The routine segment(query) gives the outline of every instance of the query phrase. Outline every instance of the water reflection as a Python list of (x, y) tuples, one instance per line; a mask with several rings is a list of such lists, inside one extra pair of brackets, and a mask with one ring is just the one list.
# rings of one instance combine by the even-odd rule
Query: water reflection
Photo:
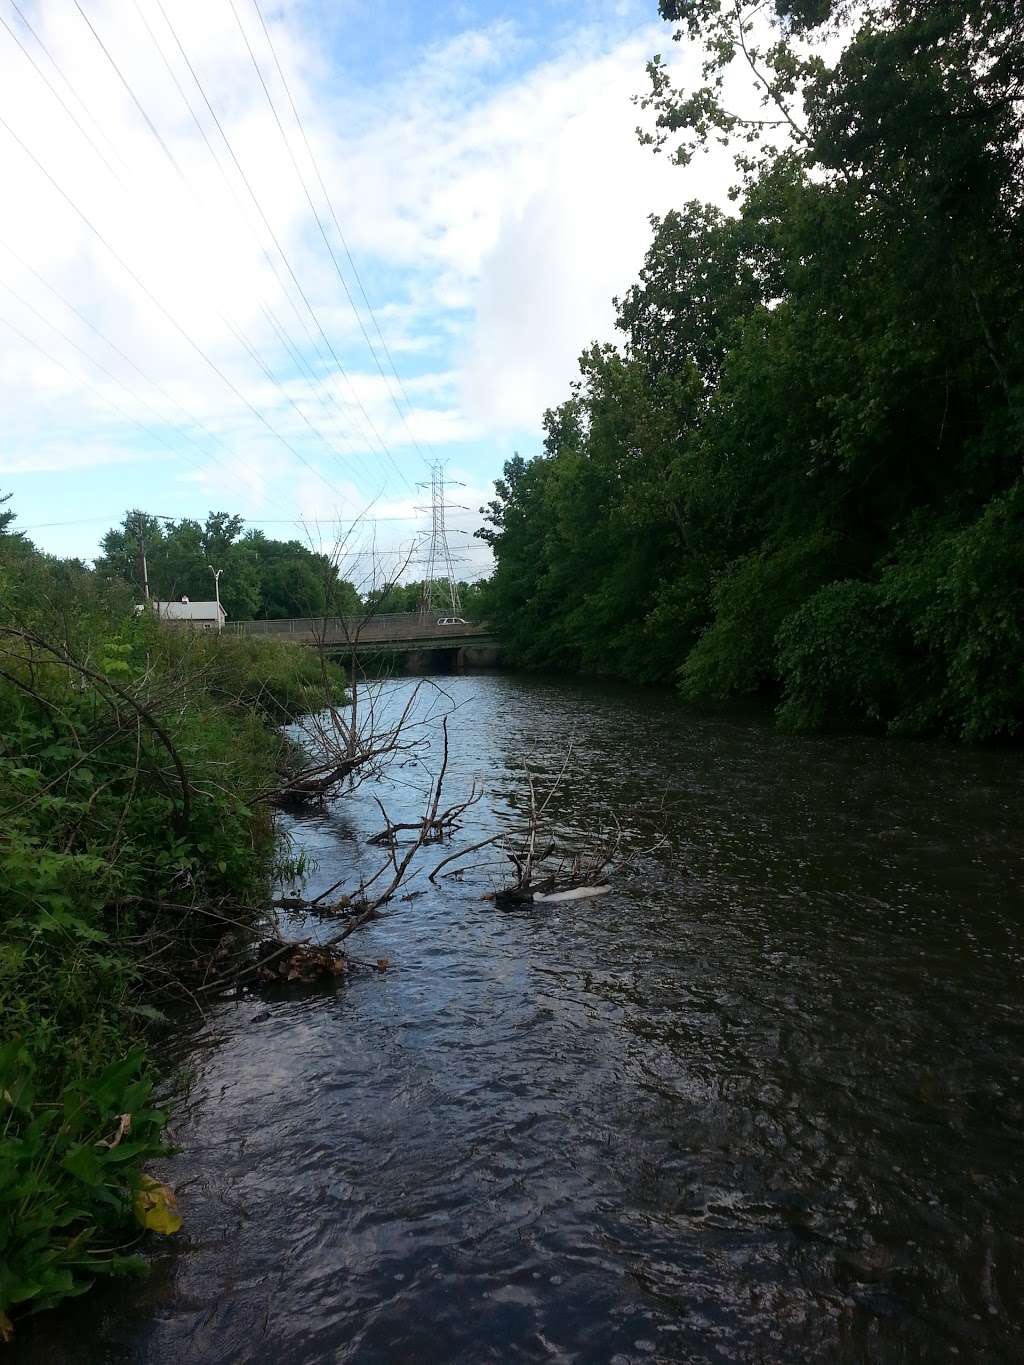
[[(860, 739), (782, 739), (756, 719), (695, 718), (667, 696), (495, 675), (445, 681), (458, 706), (449, 792), (453, 800), (481, 773), (489, 796), (468, 814), (467, 843), (511, 821), (524, 758), (544, 783), (558, 771), (571, 737), (575, 762), (554, 807), (567, 830), (587, 830), (666, 798), (670, 845), (650, 855), (605, 898), (506, 916), (481, 900), (486, 873), (443, 885), (366, 928), (357, 952), (391, 958), (396, 970), (327, 992), (295, 991), (226, 1005), (193, 1042), (193, 1087), (167, 1174), (180, 1187), (189, 1235), (137, 1292), (100, 1295), (21, 1341), (23, 1359), (132, 1362), (832, 1361), (1018, 1358), (1022, 1318), (1022, 1050), (1019, 757)], [(295, 823), (293, 838), (318, 861), (312, 892), (342, 876), (381, 817), (365, 798)], [(408, 775), (381, 795), (396, 819), (419, 802)]]

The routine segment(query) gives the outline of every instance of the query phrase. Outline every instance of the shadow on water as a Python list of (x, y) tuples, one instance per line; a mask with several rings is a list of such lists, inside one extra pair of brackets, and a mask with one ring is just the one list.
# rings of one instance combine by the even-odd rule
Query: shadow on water
[[(488, 791), (461, 837), (470, 843), (509, 818), (522, 760), (551, 776), (572, 737), (576, 756), (556, 808), (564, 829), (588, 829), (667, 799), (670, 841), (602, 898), (504, 916), (481, 899), (485, 874), (399, 904), (358, 936), (359, 955), (391, 958), (394, 970), (328, 991), (298, 990), (226, 1003), (181, 1046), (193, 1074), (164, 1174), (179, 1188), (187, 1228), (175, 1245), (158, 1250), (148, 1284), (104, 1290), (22, 1333), (19, 1360), (80, 1362), (374, 1362), (909, 1361), (1018, 1359), (1024, 1326), (1021, 852), (1020, 756), (856, 738), (781, 738), (758, 718), (698, 717), (658, 693), (492, 675), (443, 681), (458, 706), (449, 791), (454, 798), (480, 773)], [(313, 894), (370, 856), (357, 842), (381, 823), (367, 793), (333, 811), (292, 822), (293, 839), (320, 863), (309, 884)], [(416, 810), (424, 775), (411, 768), (380, 794), (395, 816)]]

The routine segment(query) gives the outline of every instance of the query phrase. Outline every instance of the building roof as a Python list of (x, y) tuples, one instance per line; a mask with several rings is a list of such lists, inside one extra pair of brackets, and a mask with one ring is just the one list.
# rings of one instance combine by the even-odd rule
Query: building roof
[(216, 602), (212, 601), (190, 601), (186, 603), (178, 601), (159, 602), (155, 604), (158, 615), (169, 620), (217, 620), (218, 610), (222, 619), (226, 615)]

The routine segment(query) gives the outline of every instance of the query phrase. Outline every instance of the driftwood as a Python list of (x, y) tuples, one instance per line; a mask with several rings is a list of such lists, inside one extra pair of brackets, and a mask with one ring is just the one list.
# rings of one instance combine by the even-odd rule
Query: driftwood
[(612, 888), (610, 883), (594, 884), (583, 882), (576, 884), (557, 883), (555, 877), (549, 877), (538, 883), (526, 887), (514, 886), (500, 890), (494, 894), (494, 902), (499, 909), (510, 909), (536, 903), (552, 903), (595, 898), (609, 893)]
[(458, 827), (461, 816), (481, 799), (483, 792), (473, 780), (469, 797), (464, 801), (444, 810), (440, 810), (441, 783), (447, 770), (449, 753), (448, 718), (446, 714), (442, 719), (443, 750), (442, 754), (441, 777), (432, 793), (432, 799), (426, 814), (419, 821), (400, 823), (392, 822), (379, 798), (374, 797), (385, 821), (385, 828), (367, 839), (370, 845), (394, 847), (400, 842), (400, 835), (412, 833), (417, 847), (430, 843), (442, 842), (451, 836)]
[(305, 806), (316, 803), (322, 803), (339, 790), (358, 765), (354, 760), (337, 764), (328, 765), (325, 770), (307, 769), (301, 774), (270, 794), (267, 799), (274, 804), (284, 808)]
[[(262, 983), (295, 980), (305, 981), (344, 974), (353, 960), (338, 949), (340, 944), (376, 916), (404, 884), (417, 852), (432, 839), (434, 830), (453, 828), (459, 815), (478, 797), (475, 785), (470, 799), (449, 808), (442, 808), (441, 803), (449, 757), (446, 716), (442, 721), (444, 742), (441, 765), (429, 791), (424, 816), (417, 824), (409, 826), (416, 835), (400, 853), (397, 841), (390, 842), (386, 859), (372, 876), (342, 894), (343, 879), (334, 883), (314, 898), (283, 897), (276, 903), (280, 908), (345, 918), (345, 927), (324, 940), (275, 940), (263, 943), (254, 957), (200, 987), (204, 991), (220, 990), (250, 979)], [(383, 808), (387, 829), (399, 829)], [(376, 964), (379, 971), (387, 968), (383, 959)]]
[[(527, 803), (521, 824), (456, 851), (441, 860), (428, 875), (435, 885), (442, 870), (489, 846), (500, 850), (504, 857), (496, 865), (502, 867), (511, 862), (515, 878), (496, 890), (492, 897), (497, 908), (510, 909), (541, 903), (553, 903), (593, 898), (607, 894), (612, 888), (607, 875), (612, 866), (622, 868), (646, 853), (652, 852), (667, 841), (660, 834), (650, 846), (626, 850), (624, 831), (614, 818), (610, 828), (584, 839), (582, 845), (566, 850), (545, 828), (547, 811), (566, 774), (571, 756), (571, 745), (559, 771), (548, 791), (540, 797), (532, 771), (526, 767)], [(446, 877), (458, 876), (463, 869), (456, 868), (442, 874)], [(472, 866), (487, 866), (486, 861)]]

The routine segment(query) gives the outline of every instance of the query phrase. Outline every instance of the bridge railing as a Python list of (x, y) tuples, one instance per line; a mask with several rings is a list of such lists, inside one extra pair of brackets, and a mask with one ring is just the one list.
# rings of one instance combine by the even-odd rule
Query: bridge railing
[(441, 625), (435, 616), (424, 618), (416, 612), (377, 615), (368, 620), (358, 617), (340, 617), (336, 616), (226, 622), (225, 630), (235, 634), (315, 638), (333, 643), (357, 640), (361, 643), (383, 640), (432, 638), (486, 634), (489, 627), (479, 622), (467, 622), (454, 625)]

